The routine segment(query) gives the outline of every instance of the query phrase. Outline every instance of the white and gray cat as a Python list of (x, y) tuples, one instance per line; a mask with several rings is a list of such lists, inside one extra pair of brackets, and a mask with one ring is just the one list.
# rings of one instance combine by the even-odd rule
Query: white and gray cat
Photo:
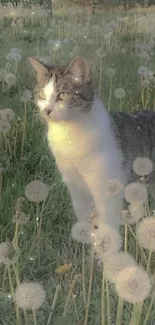
[[(62, 176), (65, 181), (71, 196), (73, 207), (78, 220), (89, 220), (91, 212), (95, 209), (103, 222), (111, 227), (115, 230), (119, 228), (121, 215), (123, 204), (123, 188), (132, 178), (132, 164), (134, 159), (138, 156), (151, 157), (153, 148), (155, 147), (155, 113), (147, 112), (136, 112), (130, 114), (122, 113), (110, 113), (106, 111), (100, 99), (95, 93), (93, 89), (90, 67), (86, 59), (82, 57), (78, 57), (67, 67), (47, 66), (34, 57), (30, 57), (29, 61), (37, 73), (37, 83), (34, 90), (36, 103), (40, 110), (42, 116), (46, 121), (48, 125), (47, 137), (50, 148), (55, 157), (58, 168)], [(118, 180), (122, 185), (121, 189), (117, 195), (111, 196), (107, 196), (107, 185), (114, 180)]]

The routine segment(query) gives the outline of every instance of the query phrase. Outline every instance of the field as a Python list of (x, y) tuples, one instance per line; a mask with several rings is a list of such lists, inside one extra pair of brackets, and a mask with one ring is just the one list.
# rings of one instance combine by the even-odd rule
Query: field
[[(0, 111), (0, 233), (1, 242), (10, 241), (12, 249), (10, 258), (15, 258), (14, 263), (5, 263), (6, 257), (0, 243), (0, 325), (37, 325), (122, 325), (151, 325), (155, 324), (154, 293), (154, 254), (149, 254), (151, 262), (149, 270), (153, 285), (151, 296), (142, 304), (132, 304), (124, 301), (123, 319), (122, 314), (123, 301), (117, 297), (113, 284), (104, 279), (101, 262), (93, 259), (89, 246), (76, 242), (71, 236), (71, 228), (76, 221), (66, 187), (57, 169), (53, 158), (48, 148), (43, 124), (39, 120), (33, 97), (32, 90), (34, 83), (34, 71), (27, 60), (28, 56), (35, 56), (45, 62), (63, 65), (68, 63), (77, 56), (82, 55), (88, 59), (92, 67), (96, 89), (108, 110), (125, 111), (141, 109), (155, 110), (155, 7), (149, 11), (115, 12), (99, 12), (92, 16), (79, 9), (62, 12), (54, 12), (52, 20), (46, 12), (37, 7), (30, 9), (20, 7), (16, 8), (9, 7), (0, 9), (0, 110), (11, 108), (15, 113), (8, 111), (9, 122), (3, 123), (3, 111)], [(43, 286), (46, 292), (46, 301), (41, 308), (22, 311), (14, 301), (15, 291), (20, 282), (30, 282), (38, 282)], [(136, 259), (146, 266), (147, 262), (148, 251), (139, 248), (135, 239), (135, 225), (124, 225), (121, 230), (124, 241), (123, 245)], [(29, 192), (27, 186), (32, 180), (38, 180), (47, 185), (48, 195), (42, 193), (46, 197), (39, 202), (33, 202), (33, 193)], [(153, 207), (148, 207), (147, 211), (152, 214)], [(37, 299), (43, 300), (38, 294)], [(19, 299), (23, 300), (22, 295)]]

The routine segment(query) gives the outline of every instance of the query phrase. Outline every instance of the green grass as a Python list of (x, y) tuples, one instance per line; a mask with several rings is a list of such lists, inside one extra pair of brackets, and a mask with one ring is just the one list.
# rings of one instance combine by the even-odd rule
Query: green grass
[[(10, 50), (15, 47), (21, 49), (22, 59), (17, 65), (16, 77), (18, 82), (9, 89), (5, 82), (3, 89), (0, 93), (0, 108), (10, 108), (14, 110), (17, 118), (11, 123), (12, 127), (6, 137), (1, 136), (0, 162), (3, 166), (2, 179), (2, 188), (0, 200), (0, 241), (13, 240), (15, 229), (12, 219), (15, 212), (16, 200), (20, 197), (25, 197), (24, 193), (26, 185), (32, 180), (38, 179), (46, 183), (49, 188), (49, 194), (43, 208), (43, 216), (41, 233), (39, 239), (39, 252), (36, 228), (37, 222), (36, 217), (41, 214), (42, 202), (38, 205), (28, 202), (26, 198), (23, 204), (23, 212), (31, 218), (25, 226), (20, 226), (18, 231), (20, 252), (18, 263), (20, 281), (38, 281), (43, 284), (47, 294), (47, 302), (37, 312), (37, 324), (68, 325), (105, 325), (101, 319), (101, 307), (102, 273), (101, 268), (95, 264), (93, 272), (92, 288), (88, 320), (86, 318), (86, 311), (88, 306), (84, 301), (83, 287), (81, 273), (84, 278), (87, 295), (90, 278), (91, 255), (88, 248), (76, 243), (70, 236), (72, 226), (75, 222), (75, 218), (67, 190), (56, 167), (54, 160), (47, 146), (44, 127), (37, 117), (37, 110), (32, 100), (26, 104), (27, 117), (23, 156), (21, 160), (21, 150), (23, 133), (24, 103), (19, 100), (25, 88), (32, 90), (34, 80), (32, 70), (27, 60), (27, 56), (36, 56), (40, 58), (49, 56), (54, 64), (65, 64), (78, 55), (84, 55), (91, 62), (95, 84), (106, 107), (112, 110), (120, 110), (127, 111), (139, 108), (155, 109), (155, 81), (153, 77), (146, 88), (142, 86), (142, 82), (137, 71), (140, 66), (146, 66), (150, 71), (154, 71), (155, 65), (155, 43), (154, 38), (155, 14), (144, 12), (144, 20), (141, 24), (140, 14), (132, 12), (128, 15), (124, 13), (99, 13), (89, 18), (79, 10), (76, 14), (69, 12), (54, 14), (53, 19), (39, 15), (39, 11), (36, 7), (32, 10), (10, 9), (1, 9), (0, 18), (0, 68), (7, 67), (13, 74), (15, 70), (15, 64), (12, 60), (9, 66), (6, 57)], [(0, 265), (0, 324), (8, 325), (17, 324), (14, 305), (10, 296), (10, 287), (7, 273), (3, 284), (4, 267)], [(110, 314), (110, 323), (106, 322), (107, 325), (112, 325), (116, 324), (117, 296), (112, 285), (109, 283), (111, 309)], [(127, 303), (124, 310), (122, 325), (129, 325), (133, 306)], [(63, 263), (72, 263), (72, 268), (68, 273), (56, 275), (54, 270)], [(127, 94), (121, 101), (115, 97), (114, 91), (118, 88), (123, 88)], [(16, 15), (22, 19), (20, 27), (11, 27), (12, 19)], [(129, 251), (135, 254), (135, 242), (129, 232)], [(143, 323), (150, 300), (144, 303), (143, 316), (139, 325)], [(108, 68), (115, 68), (115, 76), (110, 79), (106, 74)], [(147, 324), (151, 325), (155, 319), (155, 313), (152, 308)], [(145, 50), (151, 59), (147, 62), (139, 57)], [(33, 324), (32, 313), (28, 311), (27, 315), (28, 325)], [(112, 31), (112, 37), (106, 43), (105, 36)], [(13, 288), (17, 287), (15, 277), (12, 271)], [(102, 52), (100, 57), (96, 51), (101, 48)], [(21, 324), (25, 325), (21, 311)], [(82, 267), (83, 258), (85, 263), (85, 271)], [(69, 294), (69, 304), (65, 306)], [(73, 278), (77, 280), (74, 286)], [(6, 141), (9, 145), (6, 149)]]

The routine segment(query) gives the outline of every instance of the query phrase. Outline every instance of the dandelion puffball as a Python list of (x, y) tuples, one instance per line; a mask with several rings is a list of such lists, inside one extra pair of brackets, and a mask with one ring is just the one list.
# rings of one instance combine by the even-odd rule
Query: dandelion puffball
[(23, 93), (20, 99), (21, 101), (26, 102), (30, 101), (32, 97), (31, 91), (27, 89), (26, 88), (23, 92)]
[(148, 197), (148, 193), (145, 185), (140, 183), (141, 182), (135, 182), (128, 184), (125, 188), (124, 192), (124, 196), (127, 202), (131, 203), (135, 202), (144, 203), (146, 202)]
[(93, 232), (94, 236), (93, 235), (94, 241), (94, 243), (95, 251), (101, 256), (106, 253), (116, 252), (121, 248), (122, 240), (121, 242), (121, 237), (119, 233), (111, 228), (107, 225), (102, 226), (101, 224), (99, 228), (100, 229), (95, 230), (94, 228)]
[(116, 72), (115, 69), (111, 68), (108, 68), (106, 71), (106, 76), (110, 77), (114, 77)]
[(15, 115), (14, 111), (10, 108), (5, 108), (2, 113), (2, 118), (10, 122), (14, 120), (15, 116)]
[(140, 246), (144, 248), (152, 251), (155, 250), (155, 219), (154, 217), (150, 217), (145, 219), (138, 223), (137, 228), (136, 234), (137, 236), (137, 240)]
[(121, 224), (127, 224), (125, 225), (133, 224), (137, 223), (141, 218), (145, 216), (145, 210), (144, 205), (139, 203), (140, 202), (136, 202), (129, 204), (128, 209), (122, 211), (121, 220)]
[(20, 283), (16, 290), (14, 295), (14, 299), (17, 305), (24, 310), (35, 310), (40, 308), (44, 303), (46, 299), (46, 294), (44, 288), (38, 283), (37, 283), (30, 282)]
[(119, 296), (126, 301), (134, 304), (140, 302), (144, 301), (149, 295), (151, 290), (151, 284), (150, 279), (148, 275), (141, 267), (137, 266), (128, 266), (118, 273), (115, 280), (115, 288), (118, 295)]
[(124, 98), (126, 93), (125, 94), (125, 90), (121, 88), (117, 88), (119, 89), (116, 89), (114, 93), (115, 93), (115, 97), (118, 99), (120, 99)]
[(71, 234), (72, 236), (75, 240), (84, 244), (88, 244), (92, 243), (92, 229), (91, 224), (87, 222), (82, 222), (82, 221), (80, 222), (76, 222), (78, 223), (74, 224), (71, 230)]
[(1, 242), (0, 245), (0, 264), (10, 265), (11, 264), (14, 262), (17, 256), (15, 251), (11, 243), (7, 242)]
[(129, 253), (123, 252), (118, 252), (120, 253), (116, 253), (106, 254), (104, 258), (103, 257), (104, 268), (104, 272), (106, 279), (112, 281), (110, 282), (115, 282), (116, 277), (118, 273), (128, 266), (136, 265), (136, 261), (134, 259)]
[(2, 120), (4, 119), (0, 120), (0, 133), (4, 134), (4, 135), (8, 133), (11, 127), (10, 123), (6, 120)]
[(48, 189), (46, 185), (42, 182), (38, 180), (33, 180), (26, 186), (25, 191), (25, 195), (30, 202), (39, 202), (43, 201), (47, 198), (48, 194)]
[(153, 164), (151, 160), (147, 157), (138, 157), (134, 160), (133, 165), (133, 171), (139, 176), (146, 176), (150, 174), (152, 172), (153, 168)]
[(5, 82), (10, 86), (14, 85), (16, 83), (17, 79), (15, 75), (11, 73), (8, 73), (5, 77)]

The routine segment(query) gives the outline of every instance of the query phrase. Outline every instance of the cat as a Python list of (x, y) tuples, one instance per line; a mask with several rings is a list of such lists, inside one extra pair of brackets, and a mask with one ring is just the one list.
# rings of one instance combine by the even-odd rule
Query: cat
[[(95, 209), (101, 221), (115, 230), (118, 230), (121, 222), (121, 214), (123, 207), (123, 192), (124, 188), (132, 177), (132, 164), (134, 159), (138, 156), (151, 157), (153, 147), (155, 147), (155, 113), (151, 112), (117, 113), (108, 112), (104, 107), (100, 99), (95, 92), (92, 81), (91, 70), (88, 61), (83, 57), (78, 57), (67, 66), (63, 67), (46, 65), (41, 62), (35, 57), (28, 57), (29, 61), (35, 70), (37, 77), (37, 83), (34, 89), (35, 101), (40, 110), (41, 116), (45, 119), (48, 126), (47, 136), (49, 146), (55, 158), (57, 166), (68, 188), (71, 198), (75, 214), (78, 220), (88, 221), (91, 214)], [(110, 183), (116, 180), (120, 187), (117, 195), (110, 196), (106, 194)]]

